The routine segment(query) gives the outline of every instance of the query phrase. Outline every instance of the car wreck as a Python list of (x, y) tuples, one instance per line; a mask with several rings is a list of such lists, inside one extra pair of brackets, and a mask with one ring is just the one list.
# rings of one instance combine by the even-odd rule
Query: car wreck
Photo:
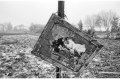
[(51, 63), (56, 66), (61, 67), (63, 67), (71, 70), (75, 72), (78, 72), (84, 70), (87, 66), (88, 64), (91, 60), (103, 46), (99, 44), (96, 40), (92, 38), (88, 35), (85, 33), (81, 32), (76, 28), (74, 27), (63, 19), (55, 14), (52, 14), (51, 18), (50, 19), (44, 29), (38, 40), (31, 53)]

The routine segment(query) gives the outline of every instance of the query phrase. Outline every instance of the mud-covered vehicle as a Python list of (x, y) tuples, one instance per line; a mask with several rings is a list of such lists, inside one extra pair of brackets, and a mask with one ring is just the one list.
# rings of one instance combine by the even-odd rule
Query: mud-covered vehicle
[(31, 53), (55, 65), (56, 66), (69, 69), (75, 72), (80, 72), (84, 70), (92, 59), (103, 46), (97, 42), (98, 41), (94, 39), (87, 34), (80, 31), (76, 28), (74, 27), (63, 19), (55, 14), (52, 14), (51, 18), (50, 19), (45, 27), (38, 40), (35, 46), (34, 47), (33, 51)]

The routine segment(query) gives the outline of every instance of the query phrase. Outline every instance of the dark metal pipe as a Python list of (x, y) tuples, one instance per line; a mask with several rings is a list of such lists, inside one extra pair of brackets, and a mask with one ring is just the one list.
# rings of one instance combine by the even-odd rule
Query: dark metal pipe
[(64, 1), (58, 1), (58, 16), (59, 16), (64, 19)]
[[(64, 19), (64, 1), (58, 1), (58, 16)], [(56, 66), (56, 78), (61, 78), (61, 68), (60, 68)]]

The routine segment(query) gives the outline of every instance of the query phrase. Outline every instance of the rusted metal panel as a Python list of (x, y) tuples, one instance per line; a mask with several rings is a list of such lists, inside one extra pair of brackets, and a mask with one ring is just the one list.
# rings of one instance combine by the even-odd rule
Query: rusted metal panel
[(32, 54), (33, 54), (59, 67), (64, 67), (71, 70), (76, 72), (80, 72), (80, 71), (85, 69), (86, 68), (88, 64), (97, 53), (102, 47), (98, 42), (86, 34), (82, 32), (81, 32), (76, 28), (74, 27), (63, 19), (58, 16), (54, 14), (53, 13), (50, 19), (45, 27), (38, 40), (32, 52)]

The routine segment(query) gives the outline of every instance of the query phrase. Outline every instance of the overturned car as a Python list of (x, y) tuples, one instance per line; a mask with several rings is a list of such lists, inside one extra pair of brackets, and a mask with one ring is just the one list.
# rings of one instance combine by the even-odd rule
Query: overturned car
[(98, 52), (103, 46), (104, 45), (100, 45), (96, 40), (92, 38), (88, 35), (85, 33), (81, 32), (76, 28), (74, 27), (63, 19), (55, 14), (52, 14), (52, 15), (44, 29), (39, 38), (31, 53), (51, 63), (56, 66), (61, 67), (63, 67), (71, 70), (75, 72), (79, 72), (83, 70), (87, 67), (88, 64), (92, 59)]

